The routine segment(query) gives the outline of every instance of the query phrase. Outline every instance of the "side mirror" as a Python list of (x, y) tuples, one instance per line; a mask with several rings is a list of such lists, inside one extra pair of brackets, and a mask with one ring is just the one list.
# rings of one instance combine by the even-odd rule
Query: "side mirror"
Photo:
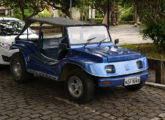
[(59, 46), (59, 48), (63, 49), (67, 49), (68, 48), (66, 43), (60, 43)]
[(119, 43), (119, 39), (115, 39), (114, 43), (115, 45)]

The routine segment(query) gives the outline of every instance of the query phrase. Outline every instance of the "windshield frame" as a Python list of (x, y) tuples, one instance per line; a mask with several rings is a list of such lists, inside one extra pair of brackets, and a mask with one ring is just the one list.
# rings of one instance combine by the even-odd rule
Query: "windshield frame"
[[(74, 25), (70, 26), (67, 26), (66, 29), (69, 42), (69, 46), (70, 45), (83, 45), (87, 43), (73, 44), (71, 44), (69, 37), (69, 35), (68, 28), (71, 27), (81, 27), (86, 26), (84, 27), (93, 26), (104, 26), (106, 28), (110, 41), (106, 42), (102, 42), (104, 43), (108, 43), (111, 42), (112, 44), (112, 39), (110, 33), (110, 32), (107, 27), (107, 25), (103, 24), (94, 24), (88, 25), (90, 24), (86, 25), (80, 25), (72, 26)], [(88, 45), (91, 44), (97, 44), (100, 42), (94, 42), (90, 43), (89, 41)]]

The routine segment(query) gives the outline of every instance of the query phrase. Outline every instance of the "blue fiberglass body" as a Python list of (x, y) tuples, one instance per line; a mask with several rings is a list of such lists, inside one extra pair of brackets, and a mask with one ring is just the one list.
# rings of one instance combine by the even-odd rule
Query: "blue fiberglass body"
[[(147, 80), (149, 72), (147, 71), (148, 67), (148, 65), (147, 58), (139, 53), (123, 48), (114, 45), (111, 41), (107, 42), (103, 42), (100, 46), (98, 43), (93, 43), (87, 44), (84, 48), (84, 44), (71, 44), (67, 29), (67, 38), (65, 35), (65, 41), (67, 41), (69, 49), (68, 50), (64, 58), (60, 59), (60, 60), (49, 58), (41, 53), (40, 48), (40, 46), (38, 46), (31, 41), (20, 40), (16, 40), (16, 42), (12, 45), (11, 49), (19, 49), (23, 56), (24, 56), (26, 67), (27, 72), (37, 74), (54, 79), (58, 81), (61, 81), (61, 75), (63, 70), (67, 64), (71, 64), (76, 66), (82, 69), (87, 73), (90, 75), (95, 77), (98, 82), (99, 87), (104, 87), (115, 86), (124, 85), (124, 81), (126, 78), (133, 77), (140, 77), (140, 80), (143, 81)], [(106, 66), (112, 66), (114, 67), (114, 71), (112, 73), (108, 73), (106, 70)], [(102, 82), (109, 82), (112, 84), (104, 85), (102, 84)], [(54, 50), (50, 51), (49, 50), (49, 54), (55, 54)], [(139, 62), (142, 64), (140, 68), (139, 69), (137, 63)], [(39, 43), (41, 42), (41, 38), (39, 34)]]

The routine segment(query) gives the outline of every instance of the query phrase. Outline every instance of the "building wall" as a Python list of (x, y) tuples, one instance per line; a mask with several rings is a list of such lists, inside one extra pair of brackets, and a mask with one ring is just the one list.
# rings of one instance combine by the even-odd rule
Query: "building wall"
[(1, 6), (0, 9), (0, 16), (7, 16), (8, 14), (8, 10), (4, 7)]
[[(75, 9), (77, 8), (72, 8), (72, 18), (75, 20), (80, 20), (81, 15), (79, 11), (80, 10)], [(60, 17), (59, 12), (59, 10), (52, 10), (52, 13), (53, 17)], [(50, 13), (50, 10), (49, 11)]]
[(72, 11), (72, 18), (75, 20), (80, 20), (81, 15), (79, 11), (80, 10), (78, 10), (75, 8), (73, 8)]

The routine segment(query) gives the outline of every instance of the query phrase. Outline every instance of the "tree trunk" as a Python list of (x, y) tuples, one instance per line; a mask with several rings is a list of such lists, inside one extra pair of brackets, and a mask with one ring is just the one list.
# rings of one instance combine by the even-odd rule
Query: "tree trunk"
[(116, 14), (116, 23), (118, 26), (119, 22), (119, 17), (118, 8), (119, 0), (116, 0), (116, 9), (117, 7)]
[(137, 17), (138, 19), (137, 10), (137, 4), (135, 2), (134, 7), (134, 23), (136, 26), (137, 22)]

